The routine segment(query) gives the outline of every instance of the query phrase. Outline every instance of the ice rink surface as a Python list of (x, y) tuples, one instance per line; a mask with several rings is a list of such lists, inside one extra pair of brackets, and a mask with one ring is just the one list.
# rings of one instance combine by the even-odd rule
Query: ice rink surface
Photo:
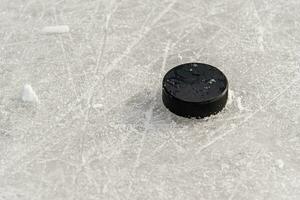
[[(0, 200), (90, 200), (94, 199), (115, 200), (154, 200), (163, 199), (182, 200), (241, 199), (300, 200), (300, 0), (294, 0), (89, 0), (0, 0)], [(203, 120), (187, 119), (173, 115), (163, 106), (161, 98), (161, 83), (163, 75), (175, 65), (193, 61), (203, 62), (219, 67), (229, 78), (231, 97), (225, 110), (218, 115)], [(38, 98), (39, 102), (23, 102), (21, 96), (22, 87), (30, 83)], [(57, 30), (47, 26), (61, 25), (65, 28), (58, 33), (46, 34), (41, 30)]]

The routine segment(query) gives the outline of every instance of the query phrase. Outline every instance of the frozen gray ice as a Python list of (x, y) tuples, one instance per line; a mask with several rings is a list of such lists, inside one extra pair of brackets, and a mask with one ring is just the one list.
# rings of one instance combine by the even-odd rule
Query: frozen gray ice
[[(300, 0), (86, 0), (26, 0), (0, 0), (0, 200), (82, 200), (104, 199), (109, 200), (173, 199), (200, 200), (224, 199), (233, 200), (245, 199), (300, 200), (300, 15)], [(161, 100), (161, 84), (163, 75), (174, 66), (191, 61), (204, 62), (218, 67), (228, 76), (232, 98), (224, 111), (217, 115), (203, 120), (187, 119), (175, 116), (164, 107)], [(20, 101), (19, 91), (25, 84), (30, 82), (39, 98), (39, 107)], [(40, 34), (43, 27), (66, 25), (71, 31), (61, 34)]]

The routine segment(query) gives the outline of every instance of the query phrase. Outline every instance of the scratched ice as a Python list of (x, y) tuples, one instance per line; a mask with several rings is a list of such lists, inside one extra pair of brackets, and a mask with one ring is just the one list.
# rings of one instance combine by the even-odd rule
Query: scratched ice
[[(0, 10), (0, 200), (67, 199), (173, 199), (300, 199), (300, 142), (299, 137), (300, 123), (300, 75), (299, 71), (300, 49), (300, 0), (189, 0), (149, 0), (141, 1), (131, 0), (45, 1), (2, 0)], [(182, 63), (196, 61), (218, 66), (228, 77), (230, 84), (230, 99), (225, 110), (217, 116), (202, 120), (186, 119), (175, 116), (163, 107), (161, 100), (161, 83), (163, 75), (171, 68)], [(20, 98), (20, 90), (27, 82), (31, 85), (39, 99), (39, 104), (25, 103)], [(68, 30), (50, 34), (42, 34), (43, 27), (56, 27), (67, 26)]]

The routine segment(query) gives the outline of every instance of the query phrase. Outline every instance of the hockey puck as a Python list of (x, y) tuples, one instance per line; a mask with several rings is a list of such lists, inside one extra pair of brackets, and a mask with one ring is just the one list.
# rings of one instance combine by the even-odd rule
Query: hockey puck
[(177, 115), (190, 118), (192, 117), (201, 118), (207, 117), (211, 115), (216, 114), (224, 108), (226, 104), (228, 96), (228, 81), (225, 75), (217, 68), (207, 64), (199, 63), (186, 63), (178, 66), (168, 71), (163, 80), (163, 84), (162, 99), (165, 106), (172, 112)]

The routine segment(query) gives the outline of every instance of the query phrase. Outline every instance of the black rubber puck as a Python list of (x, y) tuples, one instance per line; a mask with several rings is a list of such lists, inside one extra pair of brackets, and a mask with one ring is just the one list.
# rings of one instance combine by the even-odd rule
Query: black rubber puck
[(228, 96), (228, 81), (225, 75), (217, 68), (206, 64), (198, 63), (188, 63), (186, 64), (180, 65), (170, 70), (165, 76), (163, 80), (163, 86), (162, 99), (165, 106), (172, 112), (177, 115), (190, 118), (190, 117), (203, 118), (218, 113), (225, 107)]

